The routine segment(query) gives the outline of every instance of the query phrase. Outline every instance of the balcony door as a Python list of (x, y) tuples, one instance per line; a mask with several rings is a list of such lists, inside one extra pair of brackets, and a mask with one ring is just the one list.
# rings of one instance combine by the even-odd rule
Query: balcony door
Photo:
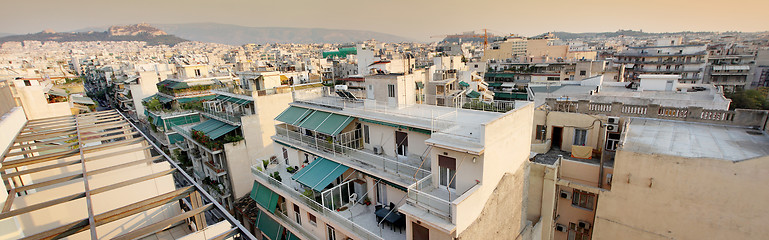
[(406, 132), (396, 131), (395, 133), (395, 137), (396, 143), (395, 141), (397, 155), (402, 156), (407, 156), (408, 152), (408, 135)]
[(446, 187), (448, 186), (449, 189), (456, 189), (456, 181), (455, 177), (456, 171), (456, 159), (446, 156), (439, 155), (439, 163), (438, 161), (439, 167), (439, 182), (441, 186)]

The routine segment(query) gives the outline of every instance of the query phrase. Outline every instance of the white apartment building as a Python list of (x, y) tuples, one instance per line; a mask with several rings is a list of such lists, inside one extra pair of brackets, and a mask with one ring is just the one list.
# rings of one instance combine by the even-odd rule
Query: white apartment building
[(703, 78), (705, 74), (705, 67), (708, 60), (707, 45), (659, 45), (656, 46), (628, 47), (614, 56), (616, 58), (615, 63), (625, 64), (625, 78), (631, 81), (638, 81), (640, 74), (676, 74), (681, 75), (680, 83), (703, 83)]
[[(327, 239), (474, 239), (502, 234), (513, 237), (529, 233), (533, 226), (525, 219), (522, 202), (506, 196), (522, 196), (524, 166), (529, 154), (529, 139), (513, 137), (530, 134), (533, 104), (519, 101), (510, 111), (494, 112), (416, 104), (389, 104), (376, 98), (363, 100), (346, 98), (322, 89), (294, 93), (294, 100), (284, 112), (277, 116), (274, 137), (277, 161), (255, 162), (251, 169), (255, 180), (250, 199), (241, 199), (244, 204), (256, 209), (257, 220), (267, 217), (278, 221), (255, 222), (257, 229), (267, 239), (278, 239), (292, 235), (304, 235), (308, 238)], [(506, 223), (490, 230), (488, 222)], [(249, 214), (242, 213), (244, 220)]]

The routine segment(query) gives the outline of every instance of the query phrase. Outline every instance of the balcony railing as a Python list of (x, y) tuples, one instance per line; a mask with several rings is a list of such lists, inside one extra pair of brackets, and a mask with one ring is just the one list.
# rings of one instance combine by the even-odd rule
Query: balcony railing
[(763, 128), (766, 124), (766, 119), (769, 115), (769, 111), (763, 110), (738, 109), (736, 110), (724, 110), (704, 109), (701, 107), (688, 107), (684, 108), (660, 106), (655, 104), (643, 105), (626, 105), (620, 102), (610, 103), (601, 103), (591, 102), (587, 100), (573, 101), (558, 101), (552, 98), (548, 98), (545, 103), (551, 110), (555, 111), (579, 113), (590, 114), (603, 114), (613, 116), (641, 117), (662, 119), (681, 120), (697, 122), (728, 124)]
[[(323, 152), (331, 154), (336, 158), (351, 162), (362, 162), (363, 164), (373, 166), (383, 171), (415, 181), (429, 175), (429, 171), (410, 165), (399, 162), (397, 158), (384, 155), (378, 155), (361, 150), (342, 145), (338, 143), (323, 140), (297, 132), (290, 130), (283, 126), (277, 124), (276, 129), (276, 138), (290, 143), (299, 144)], [(425, 161), (429, 162), (429, 159), (417, 161)]]
[(423, 191), (428, 191), (434, 188), (432, 184), (432, 176), (428, 174), (428, 176), (420, 180), (408, 188), (408, 197), (409, 201), (407, 203), (420, 207), (437, 216), (441, 217), (450, 222), (452, 214), (451, 209), (451, 202), (444, 200)]
[(200, 112), (210, 118), (212, 118), (228, 123), (232, 125), (239, 126), (241, 125), (241, 118), (242, 114), (240, 113), (233, 113), (217, 111), (213, 110), (209, 108), (202, 108), (204, 109)]
[(214, 92), (221, 92), (235, 94), (237, 95), (252, 96), (253, 92), (252, 90), (242, 88), (238, 86), (226, 86), (228, 87), (224, 87), (213, 89), (211, 90)]
[(220, 175), (227, 172), (226, 171), (221, 165), (217, 164), (212, 161), (208, 160), (210, 161), (204, 161), (204, 164), (219, 175)]
[[(322, 206), (321, 204), (305, 196), (279, 181), (276, 180), (259, 170), (259, 166), (254, 164), (251, 168), (252, 174), (258, 178), (262, 184), (268, 185), (272, 189), (276, 189), (289, 195), (283, 197), (291, 199), (297, 203), (303, 204), (314, 211), (316, 215), (320, 215), (330, 221), (334, 222), (336, 226), (340, 226), (364, 239), (383, 239), (383, 238), (356, 224), (332, 210)], [(283, 219), (287, 222), (291, 222), (291, 220)]]

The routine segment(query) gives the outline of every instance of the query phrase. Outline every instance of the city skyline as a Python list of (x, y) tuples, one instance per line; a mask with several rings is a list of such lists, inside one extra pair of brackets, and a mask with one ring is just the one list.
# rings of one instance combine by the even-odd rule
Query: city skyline
[[(560, 31), (580, 33), (585, 32), (612, 32), (620, 29), (641, 30), (645, 32), (718, 31), (762, 32), (768, 30), (762, 23), (769, 21), (769, 16), (759, 13), (769, 6), (769, 1), (737, 0), (733, 5), (756, 6), (742, 9), (738, 12), (723, 12), (717, 1), (649, 1), (642, 5), (630, 2), (584, 1), (578, 4), (558, 0), (554, 3), (525, 3), (484, 1), (474, 2), (477, 8), (463, 6), (458, 1), (424, 1), (416, 3), (397, 1), (386, 4), (347, 1), (321, 2), (305, 1), (290, 5), (277, 2), (258, 3), (227, 1), (211, 6), (201, 1), (167, 2), (136, 1), (121, 3), (110, 3), (109, 9), (120, 9), (116, 11), (98, 9), (105, 6), (89, 0), (77, 0), (64, 2), (11, 2), (4, 4), (10, 9), (21, 9), (35, 7), (32, 15), (26, 11), (10, 11), (0, 17), (0, 21), (11, 23), (0, 26), (0, 32), (15, 34), (35, 33), (47, 29), (62, 32), (113, 25), (142, 23), (161, 24), (172, 24), (209, 22), (254, 27), (316, 28), (371, 31), (392, 34), (420, 41), (435, 41), (431, 36), (481, 30), (485, 28), (497, 35), (516, 34), (531, 36), (547, 32)], [(396, 13), (405, 11), (411, 13), (376, 16), (371, 13)], [(663, 5), (671, 9), (685, 9), (674, 12), (658, 8)], [(715, 14), (721, 14), (717, 22), (713, 21)], [(71, 14), (79, 11), (87, 14)]]

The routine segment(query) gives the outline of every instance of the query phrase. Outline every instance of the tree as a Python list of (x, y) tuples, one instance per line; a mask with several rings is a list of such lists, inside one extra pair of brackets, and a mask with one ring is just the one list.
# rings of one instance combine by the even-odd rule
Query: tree
[(748, 90), (744, 91), (740, 91), (726, 94), (726, 97), (732, 100), (730, 107), (730, 109), (758, 109), (769, 110), (769, 102), (764, 94), (756, 90)]

